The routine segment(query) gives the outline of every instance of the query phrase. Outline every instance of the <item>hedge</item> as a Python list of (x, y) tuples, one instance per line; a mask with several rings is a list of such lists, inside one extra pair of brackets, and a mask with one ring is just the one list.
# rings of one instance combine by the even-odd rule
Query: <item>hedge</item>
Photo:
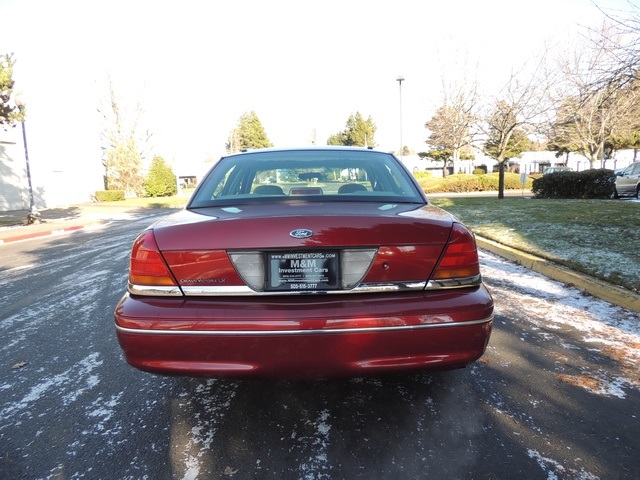
[(556, 199), (590, 199), (609, 198), (614, 194), (615, 175), (613, 171), (608, 169), (592, 169), (579, 172), (556, 172), (544, 175), (540, 178), (534, 179), (532, 190), (535, 198)]
[[(499, 173), (493, 173), (481, 175), (475, 174), (471, 175), (467, 174), (460, 174), (450, 175), (443, 178), (429, 177), (425, 177), (421, 175), (416, 175), (417, 181), (426, 193), (457, 193), (483, 191), (498, 191)], [(513, 190), (522, 188), (521, 178), (519, 174), (505, 172), (505, 182), (504, 186), (505, 190)], [(531, 188), (531, 181), (529, 178), (524, 188)]]
[(122, 201), (125, 200), (125, 192), (122, 190), (101, 190), (96, 192), (95, 196), (98, 202)]

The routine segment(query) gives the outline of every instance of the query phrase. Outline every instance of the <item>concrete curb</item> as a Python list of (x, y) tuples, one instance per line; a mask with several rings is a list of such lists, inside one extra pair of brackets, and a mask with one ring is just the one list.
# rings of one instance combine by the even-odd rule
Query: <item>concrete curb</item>
[(80, 230), (88, 227), (84, 225), (75, 225), (71, 226), (62, 228), (53, 228), (49, 230), (44, 230), (32, 232), (26, 234), (11, 236), (3, 238), (0, 238), (0, 245), (8, 243), (27, 240), (37, 238), (49, 236), (53, 236), (65, 234)]
[(574, 271), (548, 260), (515, 249), (481, 237), (475, 236), (478, 247), (517, 263), (557, 281), (572, 285), (594, 296), (632, 311), (640, 312), (640, 295), (615, 285)]

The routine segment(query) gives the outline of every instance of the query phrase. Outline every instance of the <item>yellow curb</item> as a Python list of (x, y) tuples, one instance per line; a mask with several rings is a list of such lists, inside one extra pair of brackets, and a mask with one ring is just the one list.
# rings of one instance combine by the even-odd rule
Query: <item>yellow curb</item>
[(478, 247), (496, 254), (502, 257), (513, 261), (525, 267), (542, 274), (557, 281), (572, 285), (594, 296), (633, 311), (640, 312), (640, 295), (615, 285), (571, 270), (553, 262), (501, 244), (497, 242), (476, 236), (476, 242)]

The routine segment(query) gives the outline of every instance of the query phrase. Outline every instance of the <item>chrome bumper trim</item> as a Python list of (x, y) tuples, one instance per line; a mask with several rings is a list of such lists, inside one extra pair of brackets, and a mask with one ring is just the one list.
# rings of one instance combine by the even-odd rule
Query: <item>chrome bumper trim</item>
[(183, 296), (183, 292), (181, 291), (180, 287), (176, 286), (149, 286), (137, 285), (130, 283), (128, 285), (128, 292), (135, 295), (152, 296)]
[(471, 326), (488, 323), (493, 321), (493, 314), (489, 317), (484, 319), (461, 322), (433, 323), (418, 325), (392, 326), (384, 327), (366, 327), (360, 328), (297, 330), (268, 331), (256, 330), (237, 331), (215, 330), (192, 330), (188, 331), (182, 330), (159, 330), (137, 329), (127, 328), (116, 325), (116, 330), (120, 332), (134, 334), (159, 335), (202, 336), (268, 336), (291, 335), (331, 334), (352, 333), (364, 333), (377, 332), (381, 333), (393, 331), (406, 331), (427, 329)]

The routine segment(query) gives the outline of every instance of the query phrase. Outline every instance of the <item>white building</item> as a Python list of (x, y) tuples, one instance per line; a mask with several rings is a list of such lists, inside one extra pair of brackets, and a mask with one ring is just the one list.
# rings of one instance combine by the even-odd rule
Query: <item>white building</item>
[[(575, 171), (583, 171), (591, 168), (588, 158), (582, 155), (575, 153), (571, 153), (557, 157), (556, 152), (544, 151), (534, 151), (530, 152), (524, 152), (520, 157), (513, 158), (509, 160), (510, 166), (518, 166), (519, 173), (534, 173), (543, 172), (545, 168), (552, 166), (566, 166), (571, 168)], [(604, 168), (613, 170), (627, 166), (635, 161), (637, 151), (633, 150), (622, 150), (615, 153), (613, 157), (602, 162), (597, 162), (593, 168)]]
[[(520, 157), (511, 158), (508, 162), (510, 170), (520, 173), (542, 173), (545, 168), (552, 166), (567, 166), (576, 171), (582, 171), (591, 168), (589, 161), (585, 156), (575, 153), (571, 153), (567, 155), (556, 156), (556, 152), (550, 151), (531, 151), (522, 153)], [(488, 173), (498, 170), (497, 161), (487, 156), (478, 149), (473, 160), (462, 160), (458, 162), (456, 173), (472, 174), (476, 168), (482, 168)], [(402, 161), (410, 171), (428, 171), (435, 177), (442, 177), (443, 166), (441, 161), (435, 161), (421, 158), (416, 154), (402, 157)], [(604, 165), (597, 163), (593, 168), (605, 168), (613, 170), (623, 168), (640, 159), (640, 153), (635, 150), (622, 150), (615, 153), (613, 157), (604, 161)], [(449, 167), (450, 173), (454, 172), (455, 168)]]
[[(30, 129), (30, 123), (26, 123), (26, 129), (30, 171), (35, 207), (41, 209), (94, 201), (95, 192), (104, 189), (101, 153), (96, 134), (91, 142), (80, 142), (68, 145), (58, 142), (50, 147), (47, 146), (48, 138), (40, 138), (36, 129)], [(30, 198), (26, 165), (26, 158), (21, 125), (19, 124), (14, 127), (0, 128), (0, 211), (30, 210)], [(187, 164), (174, 161), (172, 167), (180, 181), (179, 186), (194, 187), (211, 167), (212, 163), (198, 162)]]
[[(31, 181), (35, 205), (37, 209), (80, 203), (89, 202), (96, 191), (104, 188), (103, 183), (100, 150), (96, 143), (87, 148), (85, 141), (79, 141), (74, 145), (73, 141), (65, 138), (52, 138), (58, 131), (59, 126), (52, 127), (45, 133), (41, 135), (41, 129), (46, 130), (46, 125), (34, 122), (35, 128), (30, 129), (30, 123), (26, 124), (27, 149)], [(27, 161), (23, 139), (22, 126), (19, 124), (13, 127), (0, 128), (0, 211), (27, 210), (31, 207), (27, 172)], [(82, 135), (82, 128), (77, 133)]]

